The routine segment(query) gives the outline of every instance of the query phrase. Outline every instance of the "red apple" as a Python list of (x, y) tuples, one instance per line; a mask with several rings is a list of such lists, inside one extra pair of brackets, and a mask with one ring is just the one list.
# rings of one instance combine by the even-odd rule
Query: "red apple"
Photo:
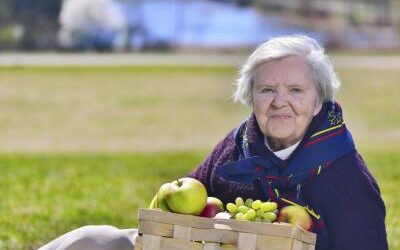
[(302, 207), (293, 205), (290, 205), (283, 208), (279, 211), (278, 220), (280, 222), (287, 222), (293, 225), (297, 225), (301, 227), (306, 230), (311, 230), (312, 226), (312, 221), (310, 216), (306, 210)]
[(206, 205), (205, 207), (201, 213), (200, 216), (203, 217), (212, 218), (217, 214), (224, 211), (224, 207), (222, 201), (217, 198), (213, 197), (209, 197), (208, 196)]

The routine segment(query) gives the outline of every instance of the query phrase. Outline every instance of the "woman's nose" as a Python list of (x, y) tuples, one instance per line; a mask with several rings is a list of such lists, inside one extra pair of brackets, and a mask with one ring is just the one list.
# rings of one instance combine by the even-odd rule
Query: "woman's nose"
[(272, 103), (274, 106), (279, 108), (280, 107), (287, 105), (288, 101), (288, 97), (286, 93), (283, 91), (279, 91), (278, 89), (275, 93)]

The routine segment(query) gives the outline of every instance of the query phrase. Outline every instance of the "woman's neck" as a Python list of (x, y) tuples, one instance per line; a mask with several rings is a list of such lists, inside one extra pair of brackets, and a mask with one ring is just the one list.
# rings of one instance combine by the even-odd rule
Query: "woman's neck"
[(274, 152), (282, 150), (287, 148), (297, 143), (302, 139), (290, 140), (291, 141), (284, 140), (286, 141), (280, 140), (272, 140), (271, 138), (267, 137), (266, 137), (268, 145), (269, 145), (270, 149)]

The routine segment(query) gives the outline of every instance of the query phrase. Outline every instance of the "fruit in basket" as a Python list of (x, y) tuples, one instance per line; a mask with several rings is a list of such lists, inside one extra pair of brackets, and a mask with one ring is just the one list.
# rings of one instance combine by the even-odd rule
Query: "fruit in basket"
[(243, 220), (244, 214), (241, 212), (240, 212), (236, 214), (234, 218), (237, 220)]
[(244, 202), (242, 198), (241, 197), (237, 197), (235, 200), (235, 203), (238, 208), (240, 205), (244, 205)]
[(153, 209), (158, 208), (157, 201), (157, 193), (153, 198), (149, 206), (150, 209)]
[(157, 196), (157, 207), (163, 210), (164, 211), (171, 212), (172, 210), (170, 209), (168, 204), (166, 198), (167, 193), (169, 192), (171, 183), (164, 183), (160, 188), (156, 196)]
[(205, 186), (199, 181), (193, 178), (186, 177), (184, 178), (180, 178), (170, 183), (166, 183), (162, 187), (165, 185), (165, 189), (159, 191), (158, 196), (158, 205), (160, 208), (160, 201), (164, 201), (169, 209), (173, 212), (185, 214), (199, 215), (205, 207), (207, 202), (207, 192)]
[(272, 222), (276, 220), (277, 214), (276, 216), (277, 208), (277, 203), (273, 202), (263, 202), (260, 200), (253, 200), (249, 198), (244, 202), (240, 196), (235, 199), (235, 203), (227, 203), (226, 210), (230, 213), (231, 217), (237, 220), (253, 221), (260, 222)]
[(310, 216), (306, 210), (302, 207), (293, 205), (289, 205), (281, 209), (278, 216), (278, 221), (281, 222), (287, 222), (293, 225), (297, 225), (301, 227), (306, 230), (310, 230), (312, 226), (312, 221)]
[(207, 202), (205, 207), (199, 216), (204, 217), (212, 218), (217, 214), (224, 211), (224, 207), (222, 201), (217, 198), (213, 197), (208, 197), (207, 200)]
[(276, 220), (277, 216), (275, 213), (271, 212), (265, 212), (262, 217), (263, 221), (267, 221), (271, 222)]
[(272, 212), (276, 210), (277, 210), (277, 203), (275, 202), (264, 202), (260, 205), (260, 209), (264, 212)]
[(217, 219), (231, 219), (231, 214), (227, 212), (223, 211), (225, 212), (220, 212), (215, 215), (214, 218)]
[(256, 215), (256, 211), (255, 210), (250, 208), (251, 209), (248, 209), (244, 215), (245, 220), (252, 221), (254, 218), (255, 220)]
[(262, 203), (260, 200), (255, 200), (257, 201), (254, 201), (251, 205), (252, 208), (256, 210), (257, 210), (261, 207)]
[(249, 209), (250, 208), (245, 205), (242, 205), (238, 207), (238, 211), (244, 213), (246, 213)]
[(248, 198), (247, 200), (246, 198), (245, 205), (250, 208), (251, 207), (253, 202), (254, 202), (254, 200), (250, 198)]
[(163, 190), (166, 188), (160, 188), (160, 189), (159, 192), (154, 196), (149, 206), (150, 209), (156, 209), (158, 208), (164, 211), (170, 212), (171, 211), (168, 206), (165, 200), (164, 196), (158, 195), (164, 192), (160, 190)]
[(234, 214), (237, 212), (237, 208), (236, 204), (232, 203), (227, 203), (226, 208), (229, 213)]

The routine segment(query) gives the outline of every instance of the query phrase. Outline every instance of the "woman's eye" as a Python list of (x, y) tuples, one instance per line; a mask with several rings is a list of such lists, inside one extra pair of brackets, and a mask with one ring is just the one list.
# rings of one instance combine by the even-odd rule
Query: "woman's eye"
[(289, 90), (293, 93), (300, 93), (304, 91), (300, 88), (293, 88)]
[(274, 89), (270, 88), (265, 88), (261, 89), (261, 92), (264, 93), (270, 93), (274, 92)]

